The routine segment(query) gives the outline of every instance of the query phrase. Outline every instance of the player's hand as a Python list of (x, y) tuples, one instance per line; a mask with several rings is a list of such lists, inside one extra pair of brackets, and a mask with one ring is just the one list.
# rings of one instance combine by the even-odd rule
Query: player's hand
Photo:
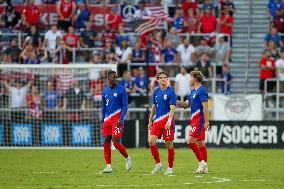
[(119, 119), (116, 126), (119, 127), (121, 127), (123, 125), (123, 121)]
[(165, 129), (168, 130), (171, 128), (171, 123), (167, 122), (165, 126)]
[(152, 127), (153, 121), (149, 120), (148, 127), (150, 129)]
[(210, 125), (208, 121), (206, 123), (205, 121), (204, 127), (205, 129), (209, 129), (210, 127)]

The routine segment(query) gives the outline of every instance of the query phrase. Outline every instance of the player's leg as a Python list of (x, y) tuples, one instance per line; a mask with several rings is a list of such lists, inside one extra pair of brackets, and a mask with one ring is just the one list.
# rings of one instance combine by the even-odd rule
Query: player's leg
[(162, 165), (160, 161), (160, 158), (158, 149), (156, 143), (157, 138), (158, 140), (158, 135), (154, 135), (155, 131), (155, 129), (154, 131), (152, 126), (151, 133), (151, 134), (149, 138), (149, 144), (151, 151), (152, 157), (154, 158), (156, 165), (153, 171), (151, 172), (153, 175), (158, 173), (158, 172), (162, 170)]
[(120, 143), (120, 139), (122, 138), (123, 131), (123, 127), (119, 127), (113, 126), (112, 131), (112, 136), (113, 144), (118, 151), (125, 157), (126, 161), (126, 170), (129, 171), (132, 167), (132, 162), (131, 158), (128, 154), (125, 147)]
[(197, 144), (196, 145), (197, 139), (195, 137), (189, 136), (187, 143), (188, 143), (189, 148), (191, 148), (197, 159), (199, 163), (199, 166), (196, 172), (194, 173), (202, 173), (204, 172), (207, 165), (205, 161), (204, 162), (203, 157), (199, 148)]
[(207, 163), (207, 150), (205, 142), (205, 140), (197, 140), (197, 144), (200, 150), (204, 161)]
[(125, 147), (124, 146), (120, 141), (121, 137), (114, 137), (113, 135), (113, 144), (118, 151), (125, 157), (126, 161), (126, 170), (129, 171), (132, 167), (132, 160), (130, 156), (128, 154)]
[[(197, 140), (197, 144), (200, 150), (204, 161), (207, 163), (207, 150), (205, 142), (205, 140)], [(208, 164), (204, 169), (204, 173), (208, 173)]]
[(106, 165), (105, 169), (101, 171), (104, 173), (110, 173), (112, 172), (111, 159), (111, 139), (112, 139), (111, 135), (107, 135), (106, 137), (105, 135), (104, 142), (104, 157)]
[(175, 153), (173, 144), (173, 140), (167, 140), (169, 141), (165, 141), (166, 146), (168, 150), (168, 167), (165, 173), (165, 175), (172, 175), (173, 173), (173, 166)]

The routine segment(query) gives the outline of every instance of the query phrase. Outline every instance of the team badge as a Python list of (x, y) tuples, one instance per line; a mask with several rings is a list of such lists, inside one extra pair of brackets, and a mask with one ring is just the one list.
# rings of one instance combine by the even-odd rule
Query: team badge
[(164, 95), (164, 100), (167, 100), (167, 95)]
[(118, 93), (114, 93), (114, 97), (117, 97)]

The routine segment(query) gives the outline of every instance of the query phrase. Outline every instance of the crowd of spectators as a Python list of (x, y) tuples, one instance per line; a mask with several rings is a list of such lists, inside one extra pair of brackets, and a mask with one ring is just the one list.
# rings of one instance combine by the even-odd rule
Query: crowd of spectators
[[(127, 88), (128, 94), (142, 96), (146, 94), (147, 88), (154, 89), (157, 85), (156, 81), (151, 79), (158, 71), (165, 70), (171, 75), (171, 82), (178, 92), (178, 96), (183, 97), (188, 92), (185, 88), (187, 73), (193, 70), (201, 70), (207, 80), (215, 76), (224, 80), (219, 86), (221, 93), (230, 94), (230, 87), (232, 80), (232, 76), (229, 71), (233, 32), (232, 30), (235, 7), (231, 0), (225, 0), (213, 1), (209, 0), (199, 1), (194, 0), (166, 1), (135, 1), (140, 6), (134, 15), (152, 14), (145, 6), (145, 3), (166, 4), (168, 8), (169, 17), (165, 19), (167, 27), (149, 32), (143, 35), (134, 35), (126, 31), (126, 24), (118, 11), (117, 6), (113, 6), (112, 11), (106, 18), (106, 23), (102, 32), (98, 31), (94, 28), (94, 16), (88, 8), (91, 3), (117, 4), (117, 1), (75, 0), (13, 0), (6, 1), (5, 10), (2, 15), (0, 24), (10, 31), (21, 31), (27, 33), (23, 41), (18, 41), (18, 38), (11, 37), (8, 46), (2, 46), (1, 59), (4, 64), (18, 63), (23, 64), (45, 64), (49, 63), (60, 64), (65, 64), (81, 62), (96, 64), (100, 63), (107, 64), (117, 63), (118, 67), (118, 73), (121, 78), (121, 84)], [(30, 115), (36, 117), (42, 115), (42, 110), (59, 108), (64, 109), (76, 108), (81, 109), (88, 107), (86, 100), (93, 100), (101, 94), (103, 88), (106, 84), (106, 70), (101, 71), (93, 70), (85, 82), (79, 81), (71, 75), (62, 75), (50, 77), (42, 86), (37, 82), (31, 83), (21, 81), (19, 86), (16, 79), (5, 82), (2, 88), (1, 98), (6, 95), (13, 97), (12, 90), (17, 89), (26, 94), (17, 108), (24, 104), (32, 110)], [(46, 26), (40, 21), (41, 13), (38, 6), (43, 3), (57, 3), (56, 9), (58, 16), (58, 25)], [(18, 12), (14, 7), (19, 3), (28, 3), (22, 12)], [(147, 69), (139, 64), (146, 62), (154, 63)], [(220, 65), (221, 69), (215, 73), (212, 64)], [(203, 35), (188, 38), (187, 34), (195, 34), (195, 33)], [(77, 118), (77, 114), (70, 114), (71, 118)], [(134, 1), (122, 1), (126, 3), (133, 3)], [(147, 70), (149, 75), (147, 78)]]
[[(260, 93), (263, 94), (266, 92), (275, 92), (276, 88), (276, 83), (273, 81), (267, 81), (267, 91), (265, 91), (265, 80), (270, 79), (277, 79), (284, 80), (284, 45), (283, 41), (284, 33), (284, 2), (281, 0), (270, 0), (268, 6), (268, 13), (270, 17), (271, 23), (270, 31), (267, 34), (264, 39), (264, 49), (263, 54), (260, 61), (260, 86), (259, 84)], [(266, 100), (267, 100), (267, 105), (272, 108), (275, 107), (275, 102), (274, 104), (273, 96), (269, 96)], [(283, 86), (282, 88), (280, 84), (280, 91), (284, 92), (283, 91)]]

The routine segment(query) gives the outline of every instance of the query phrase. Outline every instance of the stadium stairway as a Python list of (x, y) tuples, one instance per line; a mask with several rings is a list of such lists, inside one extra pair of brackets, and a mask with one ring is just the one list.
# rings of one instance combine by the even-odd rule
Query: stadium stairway
[(258, 93), (259, 77), (259, 62), (264, 45), (264, 38), (266, 34), (269, 30), (269, 20), (267, 14), (267, 10), (268, 0), (235, 0), (236, 12), (234, 15), (234, 24), (233, 29), (234, 33), (233, 38), (233, 43), (232, 62), (230, 65), (231, 72), (235, 79), (232, 85), (232, 94), (254, 93)]

